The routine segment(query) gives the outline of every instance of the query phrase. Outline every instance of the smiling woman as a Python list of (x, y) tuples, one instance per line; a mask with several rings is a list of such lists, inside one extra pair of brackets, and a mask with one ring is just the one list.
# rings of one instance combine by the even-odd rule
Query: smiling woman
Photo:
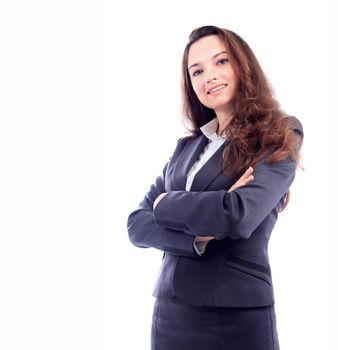
[(241, 37), (231, 31), (212, 26), (207, 26), (195, 29), (191, 34), (183, 55), (182, 72), (183, 111), (187, 127), (192, 135), (180, 139), (173, 154), (137, 209), (130, 214), (128, 220), (128, 231), (131, 242), (138, 247), (152, 247), (165, 252), (158, 280), (153, 293), (156, 299), (153, 315), (152, 332), (152, 350), (248, 349), (275, 350), (279, 348), (274, 307), (274, 294), (267, 246), (279, 212), (284, 208), (288, 190), (294, 179), (303, 137), (302, 127), (299, 121), (284, 114), (273, 97), (262, 70), (250, 48)]

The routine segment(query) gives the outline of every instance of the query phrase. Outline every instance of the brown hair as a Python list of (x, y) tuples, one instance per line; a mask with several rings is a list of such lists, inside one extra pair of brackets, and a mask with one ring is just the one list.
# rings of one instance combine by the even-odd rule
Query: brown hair
[(188, 70), (188, 55), (191, 45), (202, 37), (216, 35), (223, 39), (228, 53), (229, 60), (238, 76), (239, 82), (238, 89), (234, 102), (234, 115), (224, 131), (229, 142), (228, 146), (224, 148), (223, 161), (224, 171), (235, 179), (239, 177), (249, 166), (253, 166), (265, 157), (267, 162), (276, 162), (289, 157), (299, 164), (299, 152), (303, 135), (301, 125), (296, 118), (287, 116), (279, 107), (278, 103), (273, 96), (272, 90), (268, 83), (264, 73), (253, 52), (245, 41), (238, 35), (232, 31), (212, 26), (206, 26), (195, 29), (190, 35), (189, 41), (185, 48), (182, 63), (182, 114), (186, 126), (193, 136), (197, 136), (200, 132), (199, 128), (217, 116), (213, 110), (206, 107), (200, 102), (193, 89)]

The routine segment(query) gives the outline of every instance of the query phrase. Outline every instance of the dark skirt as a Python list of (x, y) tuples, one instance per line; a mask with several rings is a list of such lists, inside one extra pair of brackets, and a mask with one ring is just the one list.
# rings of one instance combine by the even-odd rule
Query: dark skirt
[(172, 299), (158, 298), (155, 302), (153, 316), (151, 338), (152, 343), (151, 350), (279, 350), (275, 313), (273, 306), (266, 307), (244, 308), (206, 307), (193, 306), (184, 304), (177, 299)]

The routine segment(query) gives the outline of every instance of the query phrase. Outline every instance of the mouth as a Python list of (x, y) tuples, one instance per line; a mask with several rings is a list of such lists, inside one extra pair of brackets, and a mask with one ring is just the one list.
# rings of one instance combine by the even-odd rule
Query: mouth
[(224, 84), (220, 85), (208, 91), (207, 94), (212, 94), (227, 87), (229, 85), (227, 84)]

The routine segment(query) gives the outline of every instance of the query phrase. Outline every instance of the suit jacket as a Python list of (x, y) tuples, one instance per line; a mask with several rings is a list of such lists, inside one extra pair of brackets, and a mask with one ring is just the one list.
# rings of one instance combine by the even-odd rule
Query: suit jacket
[[(266, 306), (274, 303), (273, 287), (268, 256), (268, 242), (286, 194), (295, 176), (296, 163), (289, 159), (271, 164), (262, 161), (254, 167), (254, 181), (231, 192), (226, 191), (234, 184), (222, 171), (222, 153), (227, 142), (214, 154), (195, 176), (190, 191), (185, 190), (187, 174), (209, 140), (202, 134), (194, 138), (181, 138), (172, 156), (164, 168), (162, 175), (158, 177), (136, 210), (128, 216), (128, 231), (131, 242), (138, 247), (154, 247), (165, 252), (153, 295), (157, 297), (176, 297), (187, 304), (205, 306), (244, 307)], [(194, 250), (193, 243), (196, 235), (203, 236), (216, 236), (215, 240), (209, 242), (203, 255), (199, 256)], [(293, 118), (294, 131), (303, 136), (302, 127), (298, 120)], [(168, 193), (153, 210), (154, 201), (163, 191)]]

